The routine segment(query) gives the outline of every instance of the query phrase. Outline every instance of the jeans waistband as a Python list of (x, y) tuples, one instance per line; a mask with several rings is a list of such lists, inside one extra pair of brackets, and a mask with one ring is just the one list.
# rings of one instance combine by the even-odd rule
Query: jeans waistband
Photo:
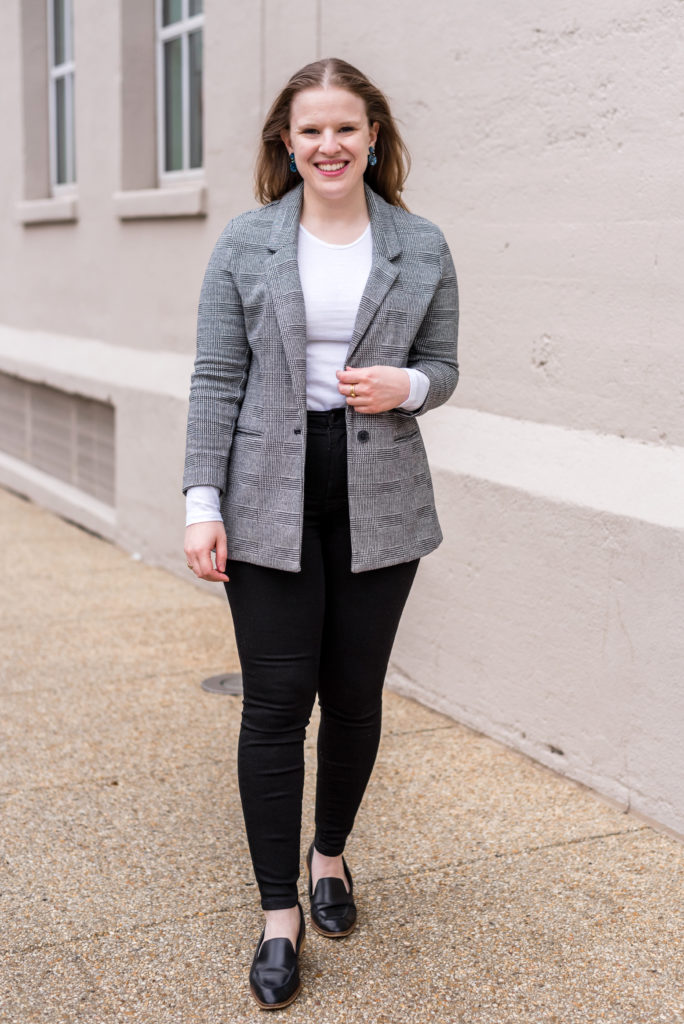
[(319, 428), (346, 427), (346, 406), (323, 411), (307, 411), (307, 425), (309, 429), (314, 428)]

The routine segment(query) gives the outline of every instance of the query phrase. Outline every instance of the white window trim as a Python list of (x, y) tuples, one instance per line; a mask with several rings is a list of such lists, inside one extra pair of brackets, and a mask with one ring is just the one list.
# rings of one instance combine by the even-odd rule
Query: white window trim
[(18, 201), (15, 205), (15, 210), (17, 222), (25, 225), (58, 222), (70, 222), (78, 220), (78, 202), (74, 186), (68, 186), (72, 191), (67, 194), (67, 185), (59, 190), (59, 195), (47, 198)]
[(152, 189), (118, 191), (113, 194), (114, 211), (121, 220), (131, 220), (151, 218), (190, 217), (205, 216), (207, 211), (207, 191), (203, 181), (190, 181), (185, 177), (164, 186)]
[[(47, 0), (48, 93), (50, 188), (53, 196), (71, 195), (76, 191), (75, 168), (75, 142), (73, 113), (74, 105), (75, 61), (72, 48), (73, 39), (71, 30), (65, 33), (65, 61), (58, 65), (54, 65), (54, 0)], [(65, 78), (66, 122), (66, 167), (68, 182), (57, 183), (57, 134), (56, 111), (56, 81), (60, 78)], [(65, 19), (68, 27), (73, 25), (73, 0), (65, 0)]]
[[(204, 12), (193, 16), (188, 16), (188, 8), (189, 0), (181, 0), (182, 10), (181, 19), (168, 26), (162, 26), (162, 0), (155, 0), (156, 14), (156, 68), (157, 90), (157, 155), (159, 188), (169, 188), (193, 179), (203, 179), (205, 167), (189, 168), (190, 129), (189, 120), (190, 99), (189, 94), (189, 69), (188, 36), (191, 31), (204, 28)], [(164, 57), (163, 52), (164, 42), (180, 36), (181, 40), (182, 54), (182, 120), (183, 128), (182, 147), (183, 169), (172, 171), (165, 171), (165, 126), (166, 122), (164, 104)]]

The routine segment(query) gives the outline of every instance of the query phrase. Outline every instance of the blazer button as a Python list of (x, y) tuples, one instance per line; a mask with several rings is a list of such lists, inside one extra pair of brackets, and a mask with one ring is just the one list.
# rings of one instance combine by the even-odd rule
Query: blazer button
[(300, 428), (295, 428), (293, 432), (296, 435), (300, 435), (302, 432)]
[(364, 443), (368, 441), (370, 436), (368, 430), (360, 430), (357, 434), (357, 438), (359, 442)]

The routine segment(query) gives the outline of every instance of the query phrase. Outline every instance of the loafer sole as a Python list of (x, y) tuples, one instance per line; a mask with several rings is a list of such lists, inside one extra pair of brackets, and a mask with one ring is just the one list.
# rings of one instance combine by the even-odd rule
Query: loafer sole
[(253, 988), (250, 985), (250, 991), (252, 996), (261, 1009), (268, 1010), (275, 1010), (283, 1008), (291, 1004), (300, 994), (302, 987), (301, 981), (297, 988), (287, 1000), (279, 1003), (263, 1003), (256, 994)]
[(351, 927), (343, 931), (336, 931), (334, 932), (323, 929), (316, 922), (312, 915), (311, 918), (310, 916), (311, 925), (316, 932), (325, 937), (334, 939), (343, 938), (351, 934), (354, 930), (356, 926), (356, 920)]

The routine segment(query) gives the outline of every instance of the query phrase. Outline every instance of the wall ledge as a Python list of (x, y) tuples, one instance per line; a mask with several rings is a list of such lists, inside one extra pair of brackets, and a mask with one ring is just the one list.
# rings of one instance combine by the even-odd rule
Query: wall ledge
[(553, 502), (587, 508), (646, 522), (669, 529), (684, 530), (684, 502), (681, 497), (684, 477), (684, 447), (661, 445), (538, 422), (520, 420), (447, 404), (420, 420), (431, 466), (435, 471), (482, 480), (519, 490)]
[(79, 338), (53, 332), (27, 329), (0, 323), (0, 371), (30, 380), (105, 401), (111, 400), (118, 392), (145, 392), (187, 402), (194, 356), (160, 350), (156, 351), (136, 349), (95, 339)]
[(31, 225), (60, 222), (75, 222), (78, 218), (78, 204), (76, 195), (65, 195), (38, 199), (18, 201), (15, 205), (15, 210), (18, 222), (27, 226)]
[(207, 189), (204, 184), (197, 182), (171, 188), (160, 188), (120, 191), (114, 193), (113, 198), (115, 213), (121, 220), (154, 219), (206, 216)]

